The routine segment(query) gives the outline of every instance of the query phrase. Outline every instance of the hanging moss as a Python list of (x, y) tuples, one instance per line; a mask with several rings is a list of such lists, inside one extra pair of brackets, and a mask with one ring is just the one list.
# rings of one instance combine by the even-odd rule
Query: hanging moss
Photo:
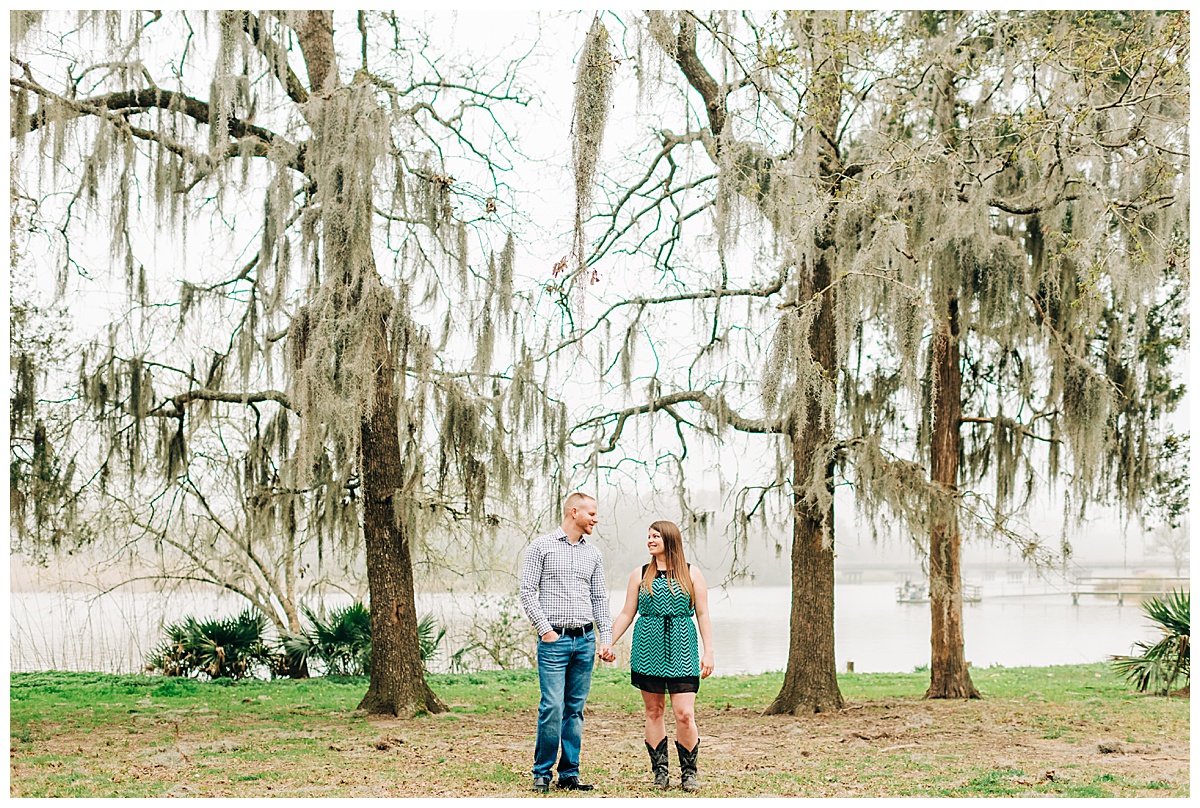
[(575, 195), (573, 255), (579, 282), (583, 282), (585, 251), (584, 221), (593, 199), (596, 172), (605, 128), (610, 114), (614, 72), (616, 64), (608, 49), (609, 33), (598, 16), (593, 20), (579, 57), (575, 83), (572, 123), (572, 163), (574, 171)]

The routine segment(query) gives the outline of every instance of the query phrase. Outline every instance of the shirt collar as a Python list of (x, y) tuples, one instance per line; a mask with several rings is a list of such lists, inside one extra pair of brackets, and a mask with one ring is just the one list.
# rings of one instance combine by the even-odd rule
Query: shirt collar
[[(565, 541), (569, 544), (571, 543), (569, 538), (560, 525), (556, 529), (551, 535), (553, 538)], [(586, 543), (586, 534), (582, 534), (578, 543)]]

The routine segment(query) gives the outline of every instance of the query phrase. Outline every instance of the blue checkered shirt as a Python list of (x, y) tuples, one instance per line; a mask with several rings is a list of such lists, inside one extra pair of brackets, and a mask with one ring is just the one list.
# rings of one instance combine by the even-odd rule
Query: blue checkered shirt
[(526, 550), (521, 569), (519, 591), (521, 604), (539, 636), (550, 631), (552, 627), (580, 627), (589, 622), (594, 622), (600, 645), (612, 642), (612, 627), (604, 569), (600, 551), (584, 537), (573, 545), (560, 526), (554, 532), (536, 538)]

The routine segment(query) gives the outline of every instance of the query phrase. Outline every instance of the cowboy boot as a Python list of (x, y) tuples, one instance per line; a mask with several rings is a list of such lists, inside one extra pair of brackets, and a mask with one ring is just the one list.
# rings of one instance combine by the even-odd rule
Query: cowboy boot
[(655, 787), (665, 789), (669, 787), (669, 764), (667, 738), (665, 736), (656, 747), (652, 747), (646, 741), (646, 747), (650, 757)]
[(700, 790), (700, 785), (697, 779), (697, 760), (699, 745), (698, 739), (695, 747), (689, 751), (676, 740), (676, 746), (680, 761), (681, 771), (681, 789), (690, 792), (694, 792)]

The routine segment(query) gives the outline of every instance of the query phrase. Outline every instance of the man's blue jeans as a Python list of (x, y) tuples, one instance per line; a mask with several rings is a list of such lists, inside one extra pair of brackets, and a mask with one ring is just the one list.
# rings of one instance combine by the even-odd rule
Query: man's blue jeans
[(532, 772), (534, 778), (549, 778), (561, 743), (561, 755), (557, 769), (559, 778), (578, 777), (584, 707), (589, 692), (596, 648), (595, 634), (593, 630), (580, 637), (561, 636), (554, 642), (537, 641), (538, 670), (541, 695), (539, 706), (534, 766)]

